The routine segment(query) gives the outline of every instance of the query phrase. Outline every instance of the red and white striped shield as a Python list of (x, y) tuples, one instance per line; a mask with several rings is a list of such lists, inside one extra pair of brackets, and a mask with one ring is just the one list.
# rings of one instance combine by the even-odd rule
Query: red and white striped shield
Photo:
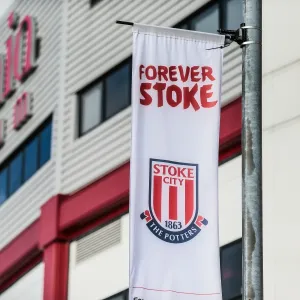
[(165, 229), (175, 232), (185, 230), (197, 216), (198, 208), (198, 193), (197, 189), (198, 169), (198, 165), (194, 164), (184, 163), (170, 161), (150, 159), (150, 201), (149, 206), (152, 217), (154, 219)]

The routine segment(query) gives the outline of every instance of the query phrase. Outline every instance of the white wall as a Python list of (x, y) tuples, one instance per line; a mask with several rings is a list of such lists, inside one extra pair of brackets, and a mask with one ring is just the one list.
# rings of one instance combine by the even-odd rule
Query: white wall
[[(71, 245), (70, 250), (69, 292), (69, 300), (98, 300), (103, 299), (109, 296), (122, 291), (128, 288), (129, 264), (129, 238), (129, 219), (127, 214), (121, 218), (121, 240), (119, 244), (113, 246), (102, 252), (98, 253), (83, 261), (76, 263), (76, 254), (78, 242), (74, 241)], [(92, 247), (86, 251), (93, 251)]]
[[(8, 122), (6, 141), (4, 147), (0, 151), (0, 165), (22, 142), (26, 140), (31, 133), (54, 111), (52, 135), (52, 159), (37, 172), (16, 192), (0, 207), (0, 249), (8, 243), (38, 217), (40, 213), (40, 206), (52, 196), (55, 188), (55, 163), (57, 139), (57, 118), (56, 111), (59, 98), (61, 41), (62, 0), (56, 1), (48, 1), (32, 0), (30, 1), (15, 1), (0, 21), (0, 52), (5, 54), (5, 41), (11, 33), (6, 24), (6, 20), (9, 12), (14, 11), (18, 13), (22, 19), (25, 15), (32, 15), (38, 21), (38, 35), (41, 39), (41, 45), (40, 56), (38, 60), (38, 67), (34, 73), (21, 85), (17, 89), (16, 93), (10, 98), (0, 110), (0, 118), (5, 118)], [(13, 130), (13, 112), (12, 108), (22, 91), (27, 91), (33, 93), (33, 117), (18, 131)]]
[(300, 275), (300, 241), (299, 237), (300, 221), (298, 213), (300, 209), (299, 195), (300, 143), (300, 101), (299, 94), (300, 60), (298, 29), (300, 24), (298, 14), (300, 7), (300, 2), (295, 0), (282, 1), (278, 0), (263, 0), (263, 125), (264, 129), (263, 142), (263, 198), (264, 254), (264, 272), (265, 300), (300, 299), (299, 281)]
[(37, 266), (31, 270), (22, 277), (8, 289), (0, 295), (0, 300), (42, 300), (43, 298), (44, 271), (44, 265), (45, 264), (41, 263)]

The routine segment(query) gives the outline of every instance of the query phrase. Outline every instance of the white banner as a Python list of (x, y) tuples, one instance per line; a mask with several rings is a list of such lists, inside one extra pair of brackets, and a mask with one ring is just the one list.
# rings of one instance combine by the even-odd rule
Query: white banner
[(222, 300), (220, 272), (218, 224), (218, 155), (223, 49), (206, 50), (224, 45), (224, 36), (167, 28), (134, 24), (133, 30), (133, 58), (132, 97), (132, 143), (130, 195), (130, 300), (169, 300), (173, 299), (188, 300), (198, 299)]

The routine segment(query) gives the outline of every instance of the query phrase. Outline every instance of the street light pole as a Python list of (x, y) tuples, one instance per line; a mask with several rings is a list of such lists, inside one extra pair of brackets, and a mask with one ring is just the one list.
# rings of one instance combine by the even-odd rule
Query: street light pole
[(242, 188), (243, 208), (242, 212), (243, 226), (243, 300), (263, 300), (263, 250), (262, 227), (262, 51), (261, 38), (262, 34), (261, 30), (262, 26), (262, 0), (243, 0), (244, 22), (242, 51), (243, 59), (242, 108)]

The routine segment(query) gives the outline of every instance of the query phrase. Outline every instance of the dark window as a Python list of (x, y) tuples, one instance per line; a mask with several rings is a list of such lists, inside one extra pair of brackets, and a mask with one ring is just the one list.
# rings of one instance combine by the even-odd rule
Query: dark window
[(9, 194), (11, 194), (13, 193), (21, 186), (22, 182), (22, 172), (23, 170), (22, 166), (23, 161), (23, 152), (19, 152), (15, 157), (10, 163), (9, 168)]
[(36, 136), (35, 138), (31, 140), (25, 148), (24, 155), (24, 173), (25, 171), (24, 178), (25, 180), (29, 179), (36, 171), (38, 168), (38, 139)]
[(89, 131), (101, 123), (102, 117), (102, 83), (99, 83), (88, 90), (81, 95), (81, 126), (80, 131), (81, 133), (85, 133)]
[(39, 143), (40, 147), (39, 152), (40, 162), (40, 166), (44, 165), (50, 158), (51, 152), (51, 137), (52, 127), (52, 123), (49, 123), (43, 128), (40, 134), (40, 139)]
[(52, 120), (51, 117), (35, 131), (30, 138), (15, 151), (13, 155), (6, 160), (0, 167), (0, 206), (11, 195), (41, 167), (50, 159), (51, 151)]
[(79, 98), (79, 104), (78, 108), (79, 118), (79, 136), (83, 135), (96, 127), (122, 110), (130, 105), (131, 93), (131, 65), (128, 60), (127, 62), (122, 64), (95, 83), (86, 88), (78, 94)]
[(191, 20), (191, 24), (192, 30), (206, 32), (213, 33), (217, 33), (217, 30), (220, 28), (219, 23), (219, 7), (217, 3), (213, 5), (212, 5), (202, 12), (197, 16)]
[(120, 293), (114, 295), (110, 297), (105, 299), (106, 300), (128, 300), (128, 290), (124, 290), (126, 291), (123, 291)]
[(225, 246), (221, 248), (221, 266), (222, 284), (223, 300), (229, 300), (238, 299), (239, 296), (241, 296), (242, 280), (242, 244), (241, 240), (235, 242)]
[(0, 173), (0, 205), (7, 199), (8, 193), (8, 172), (7, 168), (4, 168)]
[(199, 31), (213, 33), (217, 34), (217, 30), (221, 28), (228, 29), (238, 29), (243, 21), (242, 0), (219, 0), (212, 3), (211, 2), (206, 5), (186, 19), (182, 21), (174, 27), (178, 28)]
[(108, 76), (105, 82), (105, 118), (107, 119), (111, 117), (130, 105), (130, 86), (129, 81), (131, 69), (129, 64), (127, 64), (115, 72)]
[(226, 2), (224, 6), (225, 12), (224, 11), (225, 14), (224, 19), (225, 17), (226, 27), (228, 29), (235, 29), (239, 28), (240, 24), (243, 23), (243, 13), (242, 0), (226, 0)]

